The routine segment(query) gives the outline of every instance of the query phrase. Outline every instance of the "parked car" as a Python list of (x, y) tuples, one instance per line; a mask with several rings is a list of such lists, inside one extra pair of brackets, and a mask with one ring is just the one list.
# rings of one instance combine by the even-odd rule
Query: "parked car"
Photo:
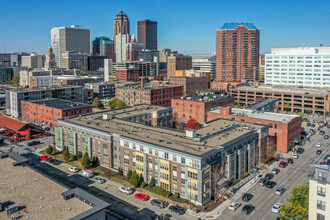
[(330, 128), (330, 124), (329, 125), (328, 123), (327, 128)]
[(92, 181), (96, 182), (97, 183), (101, 184), (107, 181), (103, 178), (99, 177), (95, 177), (91, 179), (93, 180)]
[(80, 174), (85, 177), (88, 178), (92, 178), (94, 175), (92, 170), (87, 169), (85, 170), (80, 171)]
[(292, 156), (292, 158), (297, 159), (298, 158), (298, 154), (297, 153), (293, 153)]
[(312, 125), (310, 126), (314, 128), (315, 126), (315, 124), (310, 124)]
[(281, 206), (282, 206), (281, 203), (276, 203), (272, 208), (272, 212), (277, 213), (279, 213)]
[(169, 207), (169, 209), (170, 211), (178, 214), (179, 215), (183, 215), (186, 211), (186, 209), (182, 207), (175, 205), (173, 205)]
[(249, 193), (245, 193), (242, 198), (243, 201), (248, 202), (253, 198), (253, 195)]
[(270, 180), (274, 177), (274, 175), (270, 173), (268, 173), (265, 175), (265, 179)]
[(133, 193), (133, 192), (132, 188), (123, 186), (121, 186), (120, 188), (119, 186), (119, 191), (128, 195)]
[(75, 173), (79, 171), (80, 170), (76, 167), (72, 167), (68, 168), (69, 170), (70, 171)]
[(271, 189), (277, 184), (273, 181), (269, 181), (266, 183), (266, 187), (270, 189)]
[(317, 147), (321, 147), (323, 145), (321, 143), (317, 143), (316, 146)]
[(143, 201), (145, 201), (149, 200), (149, 196), (145, 194), (141, 193), (137, 193), (137, 195), (136, 193), (134, 197)]
[(48, 131), (50, 131), (50, 129), (51, 128), (47, 127), (43, 130)]
[(241, 203), (237, 202), (235, 202), (229, 205), (229, 210), (235, 211), (236, 210), (241, 206)]
[(56, 159), (51, 158), (50, 160), (49, 158), (49, 163), (53, 164), (54, 165), (59, 165), (60, 164), (58, 160)]
[(40, 160), (47, 161), (51, 158), (50, 157), (46, 155), (43, 155), (39, 157)]
[(279, 163), (279, 167), (285, 168), (288, 164), (286, 164), (288, 163), (283, 161)]
[(318, 154), (318, 155), (322, 153), (322, 150), (318, 150), (317, 149), (316, 154)]
[(41, 143), (40, 141), (32, 141), (28, 143), (27, 146), (33, 146), (37, 145)]
[(268, 180), (265, 178), (261, 178), (259, 181), (259, 185), (261, 186), (265, 186)]
[(280, 169), (276, 168), (273, 168), (272, 171), (272, 173), (276, 175), (277, 174), (280, 172)]
[(325, 135), (324, 138), (325, 139), (329, 139), (329, 135)]
[(284, 187), (280, 187), (276, 189), (275, 193), (279, 195), (282, 195), (285, 191), (286, 189)]
[(170, 204), (168, 202), (160, 200), (161, 199), (154, 199), (151, 201), (151, 205), (156, 206), (158, 206), (160, 208), (165, 208)]
[(245, 214), (250, 214), (255, 208), (255, 207), (249, 204), (250, 205), (246, 205), (242, 208), (242, 212), (247, 213)]
[(325, 133), (325, 131), (324, 130), (320, 130), (319, 133), (320, 135), (324, 135)]
[(288, 158), (288, 164), (293, 164), (294, 162), (292, 158)]
[(304, 149), (302, 148), (298, 148), (297, 151), (298, 154), (302, 154), (304, 151)]
[(305, 125), (309, 127), (310, 125), (311, 127), (311, 122), (310, 124), (309, 122)]

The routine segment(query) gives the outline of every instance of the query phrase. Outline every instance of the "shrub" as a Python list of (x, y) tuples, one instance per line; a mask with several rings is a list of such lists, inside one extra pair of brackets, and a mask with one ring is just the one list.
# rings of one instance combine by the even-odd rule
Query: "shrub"
[(77, 156), (73, 154), (70, 154), (70, 159), (72, 160), (76, 160), (77, 158)]
[(51, 155), (53, 152), (53, 147), (49, 145), (49, 146), (46, 150), (46, 154)]
[(177, 192), (175, 192), (174, 197), (178, 199), (179, 197), (180, 199), (180, 194)]
[(241, 180), (239, 179), (235, 179), (231, 184), (231, 186), (235, 185), (236, 184)]
[(132, 175), (132, 171), (130, 170), (128, 170), (127, 175), (127, 179), (129, 179), (129, 181)]
[(155, 186), (151, 189), (153, 189), (153, 192), (157, 194), (165, 197), (169, 197), (171, 194), (172, 193), (160, 187), (156, 186)]
[(265, 164), (267, 164), (276, 159), (273, 157), (268, 157), (264, 159), (263, 162)]
[(133, 171), (132, 174), (131, 178), (130, 179), (130, 184), (136, 187), (138, 187), (139, 183), (139, 175), (135, 172), (137, 171)]
[(123, 172), (121, 168), (119, 166), (117, 173), (117, 174), (121, 176), (122, 174), (123, 176)]
[(185, 199), (184, 198), (183, 203), (188, 204), (191, 202), (187, 199)]
[(244, 179), (245, 178), (251, 174), (248, 172), (244, 173), (240, 178), (240, 180)]
[(63, 153), (63, 158), (66, 163), (71, 157), (67, 148), (66, 148)]
[(91, 162), (87, 152), (85, 152), (82, 159), (81, 160), (81, 164), (84, 169), (88, 168), (90, 166)]
[(143, 181), (140, 186), (142, 188), (144, 188), (147, 184), (147, 183)]
[(149, 183), (150, 188), (153, 188), (155, 185), (155, 179), (156, 178), (152, 177)]

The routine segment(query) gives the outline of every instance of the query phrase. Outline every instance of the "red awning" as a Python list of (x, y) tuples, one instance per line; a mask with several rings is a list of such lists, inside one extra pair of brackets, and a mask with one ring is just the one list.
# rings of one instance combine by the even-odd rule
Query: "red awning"
[(28, 129), (24, 131), (18, 131), (16, 132), (22, 136), (24, 136), (30, 134), (30, 129)]

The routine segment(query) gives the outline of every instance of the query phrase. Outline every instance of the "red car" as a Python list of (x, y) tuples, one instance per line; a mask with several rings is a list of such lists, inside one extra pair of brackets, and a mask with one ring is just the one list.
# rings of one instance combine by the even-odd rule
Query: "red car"
[(136, 195), (135, 193), (135, 198), (145, 201), (147, 201), (149, 198), (149, 196), (142, 193), (137, 193)]
[(51, 158), (46, 155), (43, 155), (39, 157), (41, 159), (39, 160), (43, 160), (46, 161), (50, 159)]
[(283, 162), (283, 161), (279, 163), (279, 167), (285, 168), (288, 164), (287, 162)]

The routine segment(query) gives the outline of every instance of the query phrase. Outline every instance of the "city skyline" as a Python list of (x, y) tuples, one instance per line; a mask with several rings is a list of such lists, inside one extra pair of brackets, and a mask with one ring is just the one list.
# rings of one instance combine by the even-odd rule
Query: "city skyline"
[[(102, 1), (96, 5), (92, 4), (88, 1), (80, 1), (80, 6), (72, 2), (58, 1), (40, 5), (41, 1), (37, 0), (32, 3), (20, 2), (19, 6), (16, 2), (4, 2), (2, 7), (7, 9), (0, 15), (1, 20), (7, 20), (6, 24), (2, 25), (0, 39), (0, 52), (15, 52), (20, 51), (41, 53), (45, 55), (50, 44), (50, 28), (74, 25), (82, 25), (90, 30), (91, 34), (90, 39), (103, 35), (112, 38), (113, 34), (113, 20), (121, 10), (128, 16), (131, 24), (131, 33), (137, 35), (137, 21), (148, 19), (158, 22), (158, 49), (169, 48), (187, 54), (209, 54), (215, 52), (215, 44), (216, 32), (225, 22), (245, 22), (254, 23), (260, 30), (260, 53), (269, 53), (271, 48), (326, 45), (330, 43), (327, 38), (330, 31), (324, 28), (329, 17), (327, 12), (330, 7), (330, 2), (323, 0), (316, 1), (318, 4), (307, 1), (298, 1), (294, 0), (289, 2), (281, 1), (274, 2), (248, 1), (237, 1), (235, 5), (239, 4), (241, 7), (237, 8), (231, 3), (220, 1), (209, 1), (205, 2), (199, 1), (166, 1), (161, 0), (149, 1), (130, 1), (126, 4)], [(8, 20), (8, 15), (13, 18)], [(37, 25), (26, 25), (35, 23)]]

